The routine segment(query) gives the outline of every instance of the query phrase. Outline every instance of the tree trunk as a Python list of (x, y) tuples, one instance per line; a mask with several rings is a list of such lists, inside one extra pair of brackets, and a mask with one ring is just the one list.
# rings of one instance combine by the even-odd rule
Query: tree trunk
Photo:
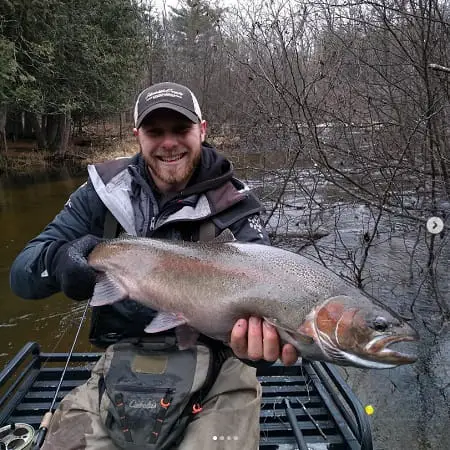
[(6, 131), (6, 127), (7, 109), (6, 105), (0, 105), (0, 153), (5, 153), (7, 152)]
[(46, 137), (49, 151), (53, 152), (57, 151), (59, 147), (59, 138), (58, 134), (59, 124), (59, 115), (47, 115), (46, 132)]
[(23, 112), (22, 115), (23, 137), (27, 139), (32, 139), (35, 137), (34, 126), (32, 117), (33, 113), (29, 112)]
[(71, 123), (71, 114), (70, 110), (65, 113), (59, 116), (59, 137), (58, 154), (63, 156), (67, 152), (70, 135)]
[(34, 131), (37, 142), (38, 149), (41, 150), (45, 150), (47, 146), (47, 142), (46, 137), (44, 130), (44, 129), (41, 125), (41, 116), (35, 113), (30, 113), (28, 117), (29, 120)]

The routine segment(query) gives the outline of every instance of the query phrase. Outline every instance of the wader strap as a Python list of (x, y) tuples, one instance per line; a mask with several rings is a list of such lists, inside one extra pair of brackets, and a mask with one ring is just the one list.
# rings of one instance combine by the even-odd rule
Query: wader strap
[(203, 223), (200, 225), (199, 234), (199, 241), (203, 242), (212, 241), (215, 237), (215, 225), (212, 220), (207, 220), (207, 221)]
[(163, 423), (165, 417), (168, 409), (170, 405), (171, 398), (168, 393), (167, 395), (161, 399), (160, 404), (160, 408), (157, 416), (155, 422), (151, 436), (149, 440), (149, 444), (155, 444), (158, 439)]
[(103, 238), (111, 239), (117, 237), (119, 230), (119, 224), (117, 220), (110, 211), (108, 208), (105, 216)]
[[(102, 330), (101, 332), (98, 331), (99, 325), (99, 321), (102, 323), (99, 318), (101, 315), (105, 316), (107, 311), (111, 311), (111, 305), (105, 305), (92, 308), (90, 323), (89, 341), (94, 345), (100, 347), (105, 348), (114, 343), (119, 339), (117, 333), (107, 333)], [(108, 208), (105, 215), (103, 237), (104, 239), (112, 239), (118, 236), (120, 229), (119, 223)]]
[(122, 394), (116, 394), (115, 399), (115, 404), (119, 415), (122, 432), (124, 435), (126, 441), (129, 442), (133, 442), (133, 441), (129, 427), (128, 420), (125, 411)]

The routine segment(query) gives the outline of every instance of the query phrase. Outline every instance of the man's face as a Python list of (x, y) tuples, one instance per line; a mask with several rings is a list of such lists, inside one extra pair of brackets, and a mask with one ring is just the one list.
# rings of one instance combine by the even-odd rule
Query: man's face
[(152, 113), (144, 121), (137, 131), (137, 137), (143, 155), (156, 186), (164, 193), (180, 191), (186, 186), (200, 159), (201, 151), (201, 145), (206, 135), (206, 121), (196, 125), (186, 117), (174, 111), (166, 109), (160, 109)]

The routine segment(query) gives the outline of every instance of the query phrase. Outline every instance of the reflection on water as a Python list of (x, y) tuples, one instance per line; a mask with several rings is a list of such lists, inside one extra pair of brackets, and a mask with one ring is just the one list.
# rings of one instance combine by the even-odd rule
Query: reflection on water
[[(76, 303), (59, 294), (43, 300), (24, 300), (14, 296), (9, 287), (9, 268), (17, 253), (23, 248), (27, 241), (36, 236), (59, 211), (66, 201), (70, 193), (85, 181), (85, 176), (73, 178), (72, 173), (66, 169), (56, 173), (31, 175), (12, 178), (1, 178), (0, 183), (0, 274), (0, 368), (28, 341), (38, 341), (45, 351), (67, 351), (71, 344), (82, 314), (83, 304)], [(84, 350), (90, 349), (87, 339), (87, 327), (84, 327), (79, 343)]]

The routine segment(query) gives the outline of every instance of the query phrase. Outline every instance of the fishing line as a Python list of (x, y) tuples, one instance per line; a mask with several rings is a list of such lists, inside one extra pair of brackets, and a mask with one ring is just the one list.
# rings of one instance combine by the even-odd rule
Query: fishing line
[(66, 372), (78, 338), (80, 332), (85, 319), (90, 302), (86, 300), (86, 305), (75, 336), (70, 350), (56, 390), (51, 404), (48, 411), (44, 416), (41, 422), (39, 429), (34, 437), (33, 442), (32, 450), (39, 450), (44, 442), (48, 428), (52, 419), (54, 407)]
[[(55, 351), (59, 346), (62, 340), (66, 335), (67, 331), (68, 333), (68, 328), (65, 328), (63, 332), (61, 334), (58, 340), (55, 345), (51, 348), (51, 353), (55, 353)], [(47, 357), (43, 363), (41, 368), (45, 368), (48, 363), (49, 357)]]
[(320, 427), (319, 423), (316, 421), (307, 409), (304, 403), (297, 397), (296, 398), (297, 402), (299, 403), (304, 411), (307, 415), (311, 421), (315, 426), (318, 431), (324, 439), (326, 441), (328, 440), (327, 437), (323, 431)]
[[(51, 347), (51, 353), (55, 353), (56, 349), (59, 348), (61, 342), (68, 332), (69, 331), (69, 327), (64, 327), (63, 331), (61, 332), (56, 344)], [(84, 307), (79, 308), (77, 307), (70, 311), (69, 313), (65, 312), (53, 315), (39, 320), (43, 320), (60, 316), (63, 316), (64, 319), (69, 317), (69, 316), (75, 312), (79, 312), (80, 310), (84, 310)], [(49, 357), (42, 362), (42, 368), (45, 368), (48, 363)], [(80, 320), (83, 322), (83, 319)], [(72, 322), (71, 325), (73, 324)]]
[[(58, 340), (55, 345), (51, 348), (51, 353), (55, 353), (56, 349), (59, 348), (62, 341), (69, 331), (69, 327), (65, 327), (63, 331), (62, 331)], [(51, 355), (50, 355), (44, 360), (43, 361), (41, 367), (45, 368), (49, 362)], [(75, 312), (75, 307), (72, 311), (72, 313), (77, 312), (80, 310), (84, 310), (84, 307), (80, 308), (77, 307)], [(69, 315), (70, 313), (69, 314), (65, 313), (62, 313), (52, 317), (60, 316), (62, 316), (61, 315), (65, 317)], [(84, 317), (81, 318), (80, 326), (84, 321)], [(77, 336), (74, 338), (77, 339)], [(92, 350), (92, 345), (91, 348)]]

